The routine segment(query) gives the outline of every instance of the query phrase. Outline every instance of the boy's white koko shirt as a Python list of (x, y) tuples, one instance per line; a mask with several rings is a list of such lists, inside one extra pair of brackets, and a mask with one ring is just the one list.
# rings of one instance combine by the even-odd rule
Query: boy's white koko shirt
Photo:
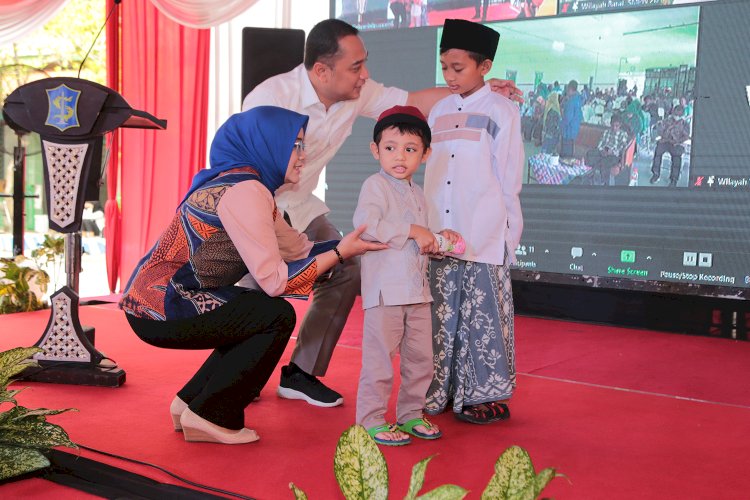
[(519, 108), (510, 100), (492, 91), (487, 82), (484, 87), (466, 98), (453, 94), (439, 101), (433, 108), (428, 119), (432, 132), (432, 153), (426, 165), (424, 190), (427, 201), (429, 228), (434, 232), (449, 228), (460, 233), (466, 242), (466, 252), (458, 257), (464, 260), (499, 265), (505, 262), (505, 246), (509, 251), (509, 263), (515, 262), (515, 249), (520, 241), (523, 225), (523, 220), (519, 195), (521, 190), (524, 155), (520, 124)]

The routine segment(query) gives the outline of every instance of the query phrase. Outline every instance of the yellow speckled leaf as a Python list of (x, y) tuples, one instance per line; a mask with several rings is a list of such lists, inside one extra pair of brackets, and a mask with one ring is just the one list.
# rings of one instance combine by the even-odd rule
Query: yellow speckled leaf
[(25, 474), (30, 472), (44, 468), (51, 464), (39, 450), (0, 445), (0, 481)]
[(388, 473), (386, 461), (375, 443), (370, 437), (362, 426), (354, 425), (343, 433), (338, 442), (334, 459), (334, 472), (344, 497), (348, 500), (386, 500), (388, 496)]
[(468, 490), (456, 485), (449, 484), (440, 486), (423, 495), (419, 496), (416, 500), (461, 500), (468, 494)]
[(412, 470), (408, 492), (404, 500), (414, 500), (419, 492), (423, 485), (427, 466), (429, 462), (434, 456), (433, 455), (415, 464)]
[(308, 498), (305, 492), (300, 489), (293, 483), (290, 482), (289, 487), (292, 491), (295, 497), (295, 500), (308, 500)]
[[(499, 458), (495, 465), (495, 473), (483, 493), (481, 500), (497, 500), (524, 499), (528, 498), (527, 487), (534, 484), (535, 472), (529, 455), (524, 449), (518, 446), (510, 446)], [(536, 497), (531, 496), (530, 500)]]

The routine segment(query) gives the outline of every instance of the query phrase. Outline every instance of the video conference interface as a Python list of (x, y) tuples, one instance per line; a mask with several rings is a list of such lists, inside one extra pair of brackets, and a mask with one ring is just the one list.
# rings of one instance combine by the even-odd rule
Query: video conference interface
[[(520, 107), (526, 157), (522, 195), (525, 225), (523, 239), (517, 250), (516, 278), (570, 283), (642, 289), (663, 289), (665, 283), (683, 293), (749, 297), (750, 281), (750, 86), (750, 42), (744, 20), (750, 19), (750, 2), (731, 0), (680, 1), (620, 0), (561, 0), (552, 13), (538, 15), (545, 2), (538, 2), (537, 16), (491, 18), (500, 11), (524, 2), (489, 2), (488, 24), (500, 33), (500, 45), (489, 77), (513, 80), (524, 92), (525, 101)], [(371, 78), (382, 83), (413, 90), (443, 84), (437, 47), (442, 27), (424, 29), (374, 30), (361, 32), (368, 49)], [(350, 227), (356, 195), (352, 201), (336, 193), (368, 175), (373, 167), (363, 152), (359, 161), (355, 150), (367, 144), (371, 120), (360, 120), (342, 155), (347, 164), (329, 170), (344, 168), (354, 172), (343, 181), (329, 175), (326, 197), (342, 227)], [(482, 2), (427, 2), (429, 19), (460, 17), (481, 21), (483, 11), (475, 18), (474, 5)], [(582, 120), (574, 144), (563, 145), (558, 133), (561, 118), (576, 108)], [(598, 164), (596, 151), (611, 145), (613, 136), (621, 137), (609, 163)], [(371, 0), (363, 3), (374, 18), (378, 3)], [(344, 9), (349, 2), (335, 2), (334, 9)]]
[(331, 7), (331, 16), (344, 20), (362, 31), (421, 27), (430, 26), (442, 26), (446, 18), (458, 18), (484, 22), (515, 20), (563, 15), (586, 14), (635, 9), (655, 8), (704, 3), (723, 0), (476, 0), (333, 0)]

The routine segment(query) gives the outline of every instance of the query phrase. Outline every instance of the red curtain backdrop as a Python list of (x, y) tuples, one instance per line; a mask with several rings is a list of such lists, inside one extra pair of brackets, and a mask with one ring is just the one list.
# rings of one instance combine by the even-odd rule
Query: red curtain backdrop
[[(107, 200), (105, 206), (105, 226), (103, 231), (106, 242), (106, 261), (108, 285), (111, 293), (115, 293), (119, 275), (120, 253), (120, 209), (117, 201), (119, 184), (119, 148), (120, 130), (115, 130), (111, 135), (110, 154), (106, 172), (107, 194)], [(113, 89), (120, 89), (120, 20), (119, 11), (115, 11), (107, 24), (106, 36), (107, 46), (107, 86)], [(107, 13), (111, 10), (114, 0), (107, 0), (105, 4)]]
[[(115, 196), (111, 186), (119, 178), (120, 212), (119, 235), (107, 240), (107, 245), (117, 247), (107, 254), (108, 267), (120, 277), (120, 291), (124, 287), (138, 261), (155, 242), (172, 217), (179, 202), (186, 192), (195, 173), (205, 166), (210, 34), (209, 29), (195, 29), (182, 26), (164, 16), (147, 0), (130, 0), (119, 5), (119, 58), (108, 61), (110, 70), (119, 63), (119, 80), (115, 87), (113, 79), (109, 82), (133, 108), (148, 112), (158, 118), (167, 120), (167, 129), (162, 131), (131, 129), (120, 129), (118, 148), (111, 153), (112, 160), (120, 160), (114, 167), (120, 174), (108, 176), (111, 199)], [(115, 277), (110, 276), (110, 287), (114, 290)], [(113, 216), (115, 209), (111, 208), (107, 213)], [(108, 37), (108, 45), (114, 41)]]

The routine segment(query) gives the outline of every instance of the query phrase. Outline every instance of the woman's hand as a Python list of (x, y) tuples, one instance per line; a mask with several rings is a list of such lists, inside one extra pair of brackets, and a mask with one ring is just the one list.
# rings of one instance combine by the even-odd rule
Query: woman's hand
[(335, 249), (319, 254), (316, 258), (318, 276), (321, 276), (338, 264), (343, 264), (345, 259), (364, 254), (369, 251), (376, 251), (388, 248), (386, 244), (364, 240), (360, 237), (366, 229), (366, 225), (362, 225), (341, 239)]
[(523, 93), (515, 84), (512, 80), (506, 80), (494, 78), (488, 79), (492, 92), (496, 92), (520, 104), (524, 102)]
[(388, 245), (381, 243), (363, 240), (361, 237), (362, 233), (366, 230), (367, 225), (362, 225), (343, 237), (337, 246), (338, 249), (344, 259), (363, 254), (369, 251), (376, 251), (388, 248)]

